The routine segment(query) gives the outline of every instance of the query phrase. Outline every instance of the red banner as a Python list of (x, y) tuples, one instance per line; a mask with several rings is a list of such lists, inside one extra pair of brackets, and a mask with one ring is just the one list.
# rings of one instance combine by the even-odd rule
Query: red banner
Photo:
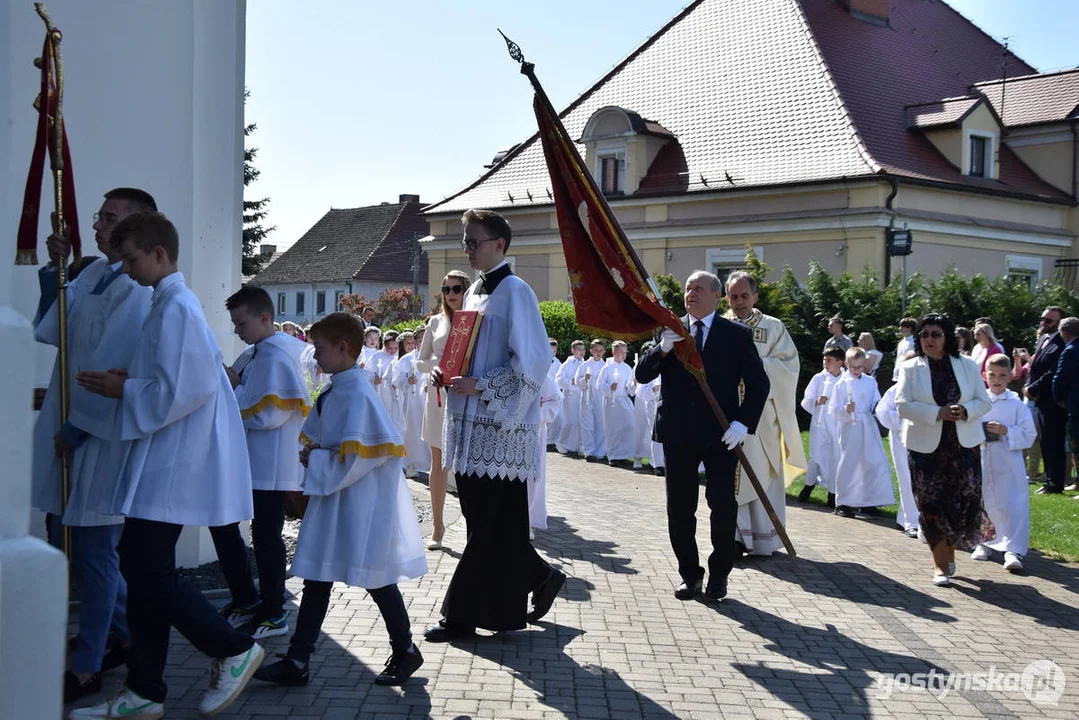
[(578, 325), (590, 333), (628, 340), (646, 339), (659, 326), (670, 328), (686, 340), (675, 344), (675, 353), (690, 372), (703, 375), (703, 364), (691, 335), (680, 319), (661, 303), (626, 236), (590, 173), (586, 170), (576, 147), (558, 117), (552, 113), (549, 106), (537, 95), (534, 102), (541, 140), (550, 176), (560, 235), (567, 266)]
[[(55, 165), (57, 93), (53, 76), (53, 46), (47, 32), (41, 58), (41, 89), (36, 105), (39, 114), (35, 144), (28, 175), (17, 238), (16, 265), (37, 265), (38, 226), (46, 150)], [(79, 230), (70, 151), (65, 128), (62, 127), (62, 197), (65, 225), (70, 231), (72, 257), (76, 263), (81, 256), (81, 240)]]

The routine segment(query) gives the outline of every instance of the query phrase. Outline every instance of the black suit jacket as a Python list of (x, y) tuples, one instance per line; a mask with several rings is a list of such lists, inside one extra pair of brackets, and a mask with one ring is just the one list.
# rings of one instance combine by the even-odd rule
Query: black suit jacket
[(1039, 348), (1031, 362), (1026, 387), (1036, 406), (1045, 409), (1057, 409), (1053, 393), (1053, 378), (1056, 372), (1060, 356), (1065, 344), (1059, 333), (1054, 333)]
[[(769, 393), (770, 383), (754, 342), (751, 329), (723, 318), (717, 312), (708, 333), (702, 355), (709, 387), (728, 420), (741, 422), (754, 434)], [(719, 424), (698, 383), (672, 352), (664, 356), (658, 344), (640, 360), (635, 370), (636, 381), (643, 383), (662, 375), (661, 394), (652, 438), (658, 442), (684, 442), (717, 443), (722, 433)], [(745, 384), (745, 398), (739, 403), (739, 381)], [(688, 315), (681, 319), (688, 329)]]

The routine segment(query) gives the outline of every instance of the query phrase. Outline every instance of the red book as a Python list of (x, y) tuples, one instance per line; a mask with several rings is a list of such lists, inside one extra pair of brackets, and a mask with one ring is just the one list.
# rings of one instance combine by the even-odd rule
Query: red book
[(470, 365), (473, 350), (478, 336), (483, 314), (477, 311), (468, 311), (458, 310), (454, 314), (449, 335), (439, 366), (444, 381), (448, 382), (451, 378), (467, 375)]

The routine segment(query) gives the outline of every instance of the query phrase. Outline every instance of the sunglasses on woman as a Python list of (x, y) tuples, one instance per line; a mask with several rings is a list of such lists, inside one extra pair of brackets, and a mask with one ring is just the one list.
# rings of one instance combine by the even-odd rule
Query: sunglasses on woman
[(919, 337), (922, 339), (939, 339), (944, 337), (946, 335), (940, 331), (924, 331), (924, 330), (919, 333)]
[(442, 285), (441, 290), (444, 295), (452, 293), (458, 294), (464, 292), (464, 285)]

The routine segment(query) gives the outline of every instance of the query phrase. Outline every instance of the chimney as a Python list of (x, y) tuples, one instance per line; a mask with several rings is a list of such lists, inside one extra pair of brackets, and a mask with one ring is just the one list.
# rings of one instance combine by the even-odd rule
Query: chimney
[(839, 2), (848, 8), (851, 16), (864, 22), (884, 27), (889, 27), (889, 10), (890, 0), (839, 0)]
[(399, 203), (413, 202), (420, 203), (420, 196), (412, 194), (399, 194)]
[(276, 251), (276, 245), (270, 244), (260, 244), (260, 254), (263, 258), (267, 258), (271, 257)]

